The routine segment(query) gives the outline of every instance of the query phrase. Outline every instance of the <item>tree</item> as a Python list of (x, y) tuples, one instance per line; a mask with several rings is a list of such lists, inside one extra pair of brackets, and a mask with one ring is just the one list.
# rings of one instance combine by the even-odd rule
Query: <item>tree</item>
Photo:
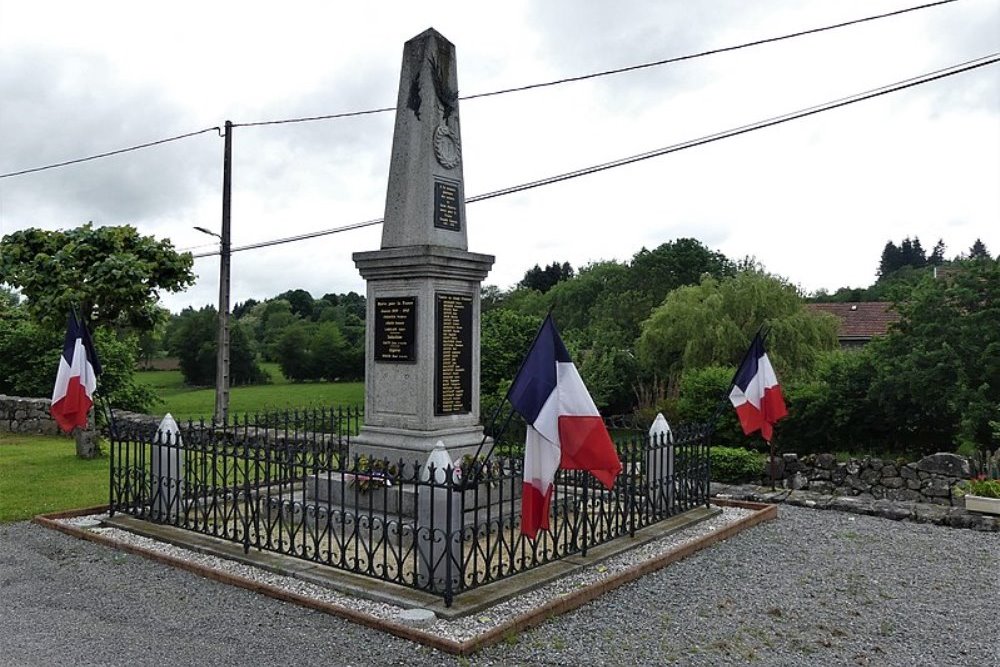
[[(216, 309), (212, 306), (206, 306), (198, 310), (187, 308), (178, 315), (168, 338), (169, 351), (178, 358), (182, 374), (187, 384), (195, 386), (209, 386), (215, 383), (217, 368), (217, 335), (218, 319)], [(230, 376), (232, 385), (266, 383), (269, 379), (266, 373), (258, 366), (250, 339), (242, 322), (235, 321), (231, 323), (230, 338)]]
[(930, 453), (948, 444), (984, 447), (999, 445), (988, 422), (996, 419), (1000, 403), (1000, 262), (988, 258), (959, 262), (947, 280), (925, 279), (894, 305), (903, 318), (889, 335), (870, 344), (876, 374), (870, 390), (883, 420), (892, 426), (892, 439), (899, 446)]
[(275, 300), (284, 300), (288, 302), (292, 313), (304, 320), (308, 320), (312, 319), (314, 306), (314, 300), (312, 296), (308, 291), (301, 289), (297, 289), (284, 292), (275, 297)]
[[(30, 397), (50, 397), (59, 365), (64, 333), (42, 326), (29, 315), (24, 307), (6, 307), (0, 304), (0, 394)], [(109, 330), (98, 330), (94, 336), (94, 344), (103, 368), (99, 389), (114, 408), (143, 412), (148, 411), (158, 400), (150, 388), (135, 381), (134, 366), (137, 353), (136, 335), (119, 335)]]
[(256, 305), (259, 303), (256, 299), (250, 298), (243, 302), (237, 302), (233, 308), (231, 313), (234, 319), (240, 319)]
[(977, 238), (972, 246), (970, 247), (969, 254), (969, 259), (991, 259), (990, 255), (981, 239)]
[(945, 260), (945, 255), (944, 255), (946, 247), (944, 243), (943, 239), (939, 239), (928, 258), (927, 263), (932, 266), (939, 266), (943, 264)]
[(169, 240), (157, 240), (150, 236), (141, 236), (133, 226), (112, 226), (95, 228), (89, 223), (75, 229), (51, 231), (31, 228), (6, 235), (0, 242), (0, 282), (16, 287), (26, 299), (29, 311), (38, 321), (54, 329), (60, 329), (65, 325), (66, 315), (74, 307), (91, 328), (125, 326), (140, 330), (152, 329), (156, 321), (156, 308), (160, 291), (177, 292), (194, 283), (191, 254), (175, 252)]
[(543, 269), (537, 264), (526, 272), (523, 279), (518, 283), (518, 287), (526, 289), (536, 290), (544, 294), (559, 282), (566, 280), (572, 277), (574, 272), (571, 266), (568, 262), (561, 263), (554, 262)]
[(742, 272), (733, 277), (720, 280), (707, 276), (697, 285), (674, 289), (643, 325), (637, 348), (640, 365), (648, 377), (664, 378), (674, 385), (683, 371), (715, 365), (737, 366), (757, 329), (765, 322), (772, 329), (768, 342), (769, 355), (782, 381), (810, 376), (820, 352), (837, 348), (836, 318), (806, 310), (797, 289), (782, 279), (759, 272)]

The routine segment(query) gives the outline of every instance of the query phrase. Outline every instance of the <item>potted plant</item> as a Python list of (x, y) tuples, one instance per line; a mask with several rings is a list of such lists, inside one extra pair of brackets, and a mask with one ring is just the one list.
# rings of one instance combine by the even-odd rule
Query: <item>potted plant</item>
[(1000, 515), (1000, 479), (989, 479), (983, 473), (965, 482), (964, 486), (965, 500), (965, 506), (967, 510), (985, 513)]

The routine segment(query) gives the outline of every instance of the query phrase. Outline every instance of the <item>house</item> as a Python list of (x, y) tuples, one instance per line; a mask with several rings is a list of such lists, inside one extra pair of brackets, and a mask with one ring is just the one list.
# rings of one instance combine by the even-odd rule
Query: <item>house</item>
[(870, 341), (875, 337), (884, 335), (888, 332), (890, 325), (900, 320), (900, 315), (892, 308), (892, 304), (887, 302), (856, 302), (852, 303), (809, 303), (805, 305), (811, 311), (828, 313), (839, 318), (838, 340), (842, 348), (860, 347)]

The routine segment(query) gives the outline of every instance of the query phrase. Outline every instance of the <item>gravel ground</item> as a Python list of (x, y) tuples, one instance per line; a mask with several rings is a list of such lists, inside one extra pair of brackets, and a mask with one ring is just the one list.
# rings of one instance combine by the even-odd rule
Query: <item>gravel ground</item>
[(323, 614), (281, 602), (26, 523), (0, 525), (0, 665), (324, 665), (450, 665), (454, 664), (645, 665), (1000, 665), (1000, 535), (788, 506), (780, 507), (778, 520), (758, 526), (602, 597), (581, 608), (466, 659), (454, 657)]

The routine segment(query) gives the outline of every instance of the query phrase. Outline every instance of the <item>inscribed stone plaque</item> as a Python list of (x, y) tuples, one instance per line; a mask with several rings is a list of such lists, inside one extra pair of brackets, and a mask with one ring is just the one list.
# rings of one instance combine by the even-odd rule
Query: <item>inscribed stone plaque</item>
[(436, 298), (436, 342), (435, 387), (435, 415), (470, 413), (472, 408), (471, 381), (472, 349), (472, 296), (437, 293)]
[(416, 316), (416, 297), (396, 297), (375, 299), (375, 361), (411, 362), (416, 360), (415, 340)]
[(459, 204), (459, 183), (439, 180), (434, 181), (434, 227), (454, 231), (461, 231), (461, 220)]

